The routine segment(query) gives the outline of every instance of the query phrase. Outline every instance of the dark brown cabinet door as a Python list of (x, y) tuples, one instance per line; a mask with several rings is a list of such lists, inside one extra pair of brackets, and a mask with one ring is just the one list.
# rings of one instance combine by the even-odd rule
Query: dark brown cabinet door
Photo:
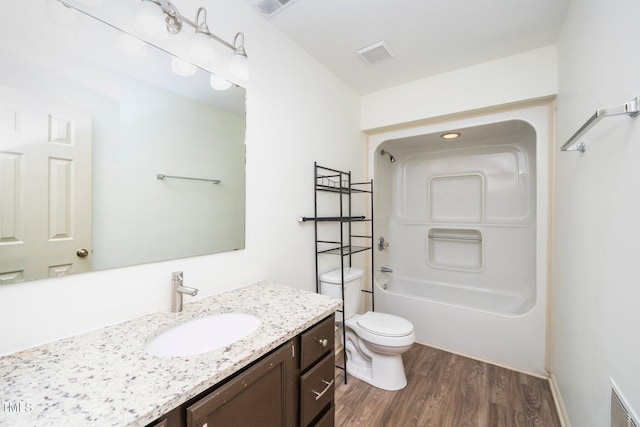
[(186, 410), (188, 427), (246, 426), (257, 427), (294, 427), (296, 417), (296, 399), (294, 385), (294, 370), (293, 343), (290, 342), (274, 352), (227, 383), (191, 405)]

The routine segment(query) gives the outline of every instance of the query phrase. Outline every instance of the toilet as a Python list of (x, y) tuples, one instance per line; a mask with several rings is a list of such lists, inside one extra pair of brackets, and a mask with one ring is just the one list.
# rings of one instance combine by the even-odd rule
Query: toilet
[[(350, 268), (344, 268), (344, 323), (346, 340), (344, 344), (347, 355), (347, 362), (346, 367), (349, 374), (374, 386), (386, 390), (399, 390), (405, 387), (407, 382), (402, 359), (402, 354), (408, 350), (415, 341), (415, 334), (413, 324), (406, 319), (393, 315), (370, 311), (363, 314), (357, 314), (362, 288), (363, 269)], [(341, 268), (320, 275), (320, 293), (342, 300), (342, 292), (341, 287), (342, 279)], [(342, 313), (336, 312), (336, 322), (340, 325), (343, 321)]]

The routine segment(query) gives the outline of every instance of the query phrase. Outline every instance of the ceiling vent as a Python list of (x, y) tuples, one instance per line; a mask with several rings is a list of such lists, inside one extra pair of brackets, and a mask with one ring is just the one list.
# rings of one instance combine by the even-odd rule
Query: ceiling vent
[(395, 57), (395, 55), (389, 46), (385, 41), (381, 41), (368, 46), (367, 46), (356, 51), (363, 59), (366, 62), (371, 65), (374, 65), (381, 62), (391, 59)]
[(262, 14), (267, 17), (271, 17), (278, 13), (296, 1), (297, 0), (248, 0), (249, 3)]

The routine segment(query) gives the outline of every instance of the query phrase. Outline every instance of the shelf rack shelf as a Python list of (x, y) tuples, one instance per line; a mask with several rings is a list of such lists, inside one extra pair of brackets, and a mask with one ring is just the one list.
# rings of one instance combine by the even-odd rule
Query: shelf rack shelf
[(361, 252), (371, 249), (370, 247), (354, 246), (343, 246), (325, 250), (320, 250), (316, 253), (321, 254), (344, 255), (350, 255)]
[[(318, 165), (314, 161), (314, 217), (299, 217), (300, 222), (314, 221), (316, 290), (320, 293), (320, 286), (319, 257), (323, 255), (335, 255), (340, 257), (340, 268), (342, 272), (342, 297), (344, 301), (344, 267), (351, 267), (352, 255), (368, 251), (370, 255), (371, 273), (368, 277), (373, 278), (373, 238), (373, 180), (362, 182), (352, 182), (351, 173)], [(318, 197), (319, 193), (336, 193), (338, 198), (337, 216), (318, 216)], [(318, 222), (331, 222), (339, 224), (339, 240), (324, 240), (319, 237)], [(358, 195), (369, 195), (369, 215), (352, 216), (352, 197)], [(346, 333), (343, 325), (342, 332), (343, 352), (343, 365), (335, 365), (345, 372), (345, 385), (348, 380), (348, 376), (346, 364)], [(369, 225), (364, 233), (354, 234), (352, 227), (353, 223), (364, 223)], [(369, 289), (361, 290), (370, 296), (371, 310), (375, 311), (373, 285), (371, 282)], [(344, 326), (344, 312), (339, 310), (342, 316), (342, 322)], [(352, 241), (358, 243), (353, 245)]]

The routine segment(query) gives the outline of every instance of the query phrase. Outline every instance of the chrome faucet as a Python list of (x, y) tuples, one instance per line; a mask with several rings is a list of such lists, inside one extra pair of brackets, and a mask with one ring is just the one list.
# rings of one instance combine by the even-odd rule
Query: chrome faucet
[(172, 272), (171, 280), (172, 286), (172, 297), (171, 312), (177, 313), (183, 311), (183, 294), (194, 296), (198, 294), (198, 289), (193, 288), (189, 287), (183, 286), (183, 271)]
[(393, 273), (393, 269), (392, 269), (388, 267), (381, 266), (379, 269), (381, 272), (386, 273)]
[(380, 237), (377, 242), (378, 250), (381, 251), (389, 247), (389, 242), (384, 240), (386, 239), (384, 237)]

